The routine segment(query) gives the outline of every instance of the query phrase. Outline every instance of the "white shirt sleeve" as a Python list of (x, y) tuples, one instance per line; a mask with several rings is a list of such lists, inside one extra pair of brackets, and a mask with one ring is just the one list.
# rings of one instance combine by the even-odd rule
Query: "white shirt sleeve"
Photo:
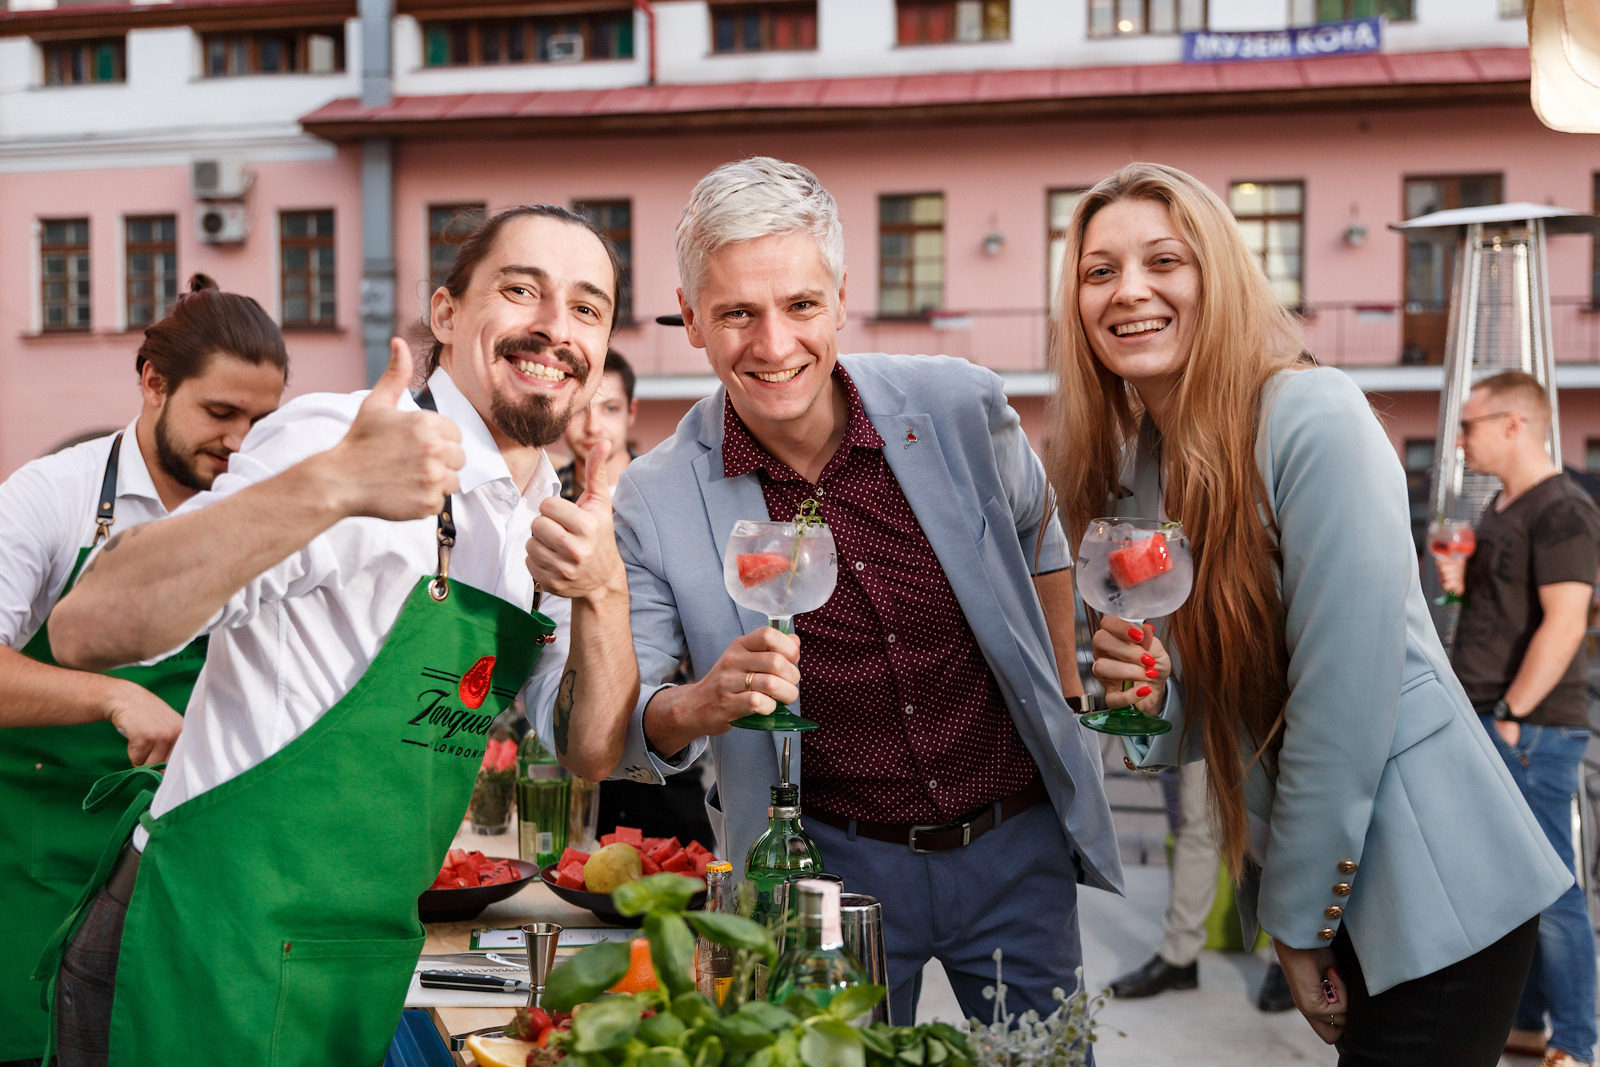
[(18, 650), (36, 633), (65, 586), (75, 562), (84, 525), (92, 525), (93, 502), (85, 502), (81, 474), (68, 456), (54, 456), (23, 466), (0, 486), (0, 642)]

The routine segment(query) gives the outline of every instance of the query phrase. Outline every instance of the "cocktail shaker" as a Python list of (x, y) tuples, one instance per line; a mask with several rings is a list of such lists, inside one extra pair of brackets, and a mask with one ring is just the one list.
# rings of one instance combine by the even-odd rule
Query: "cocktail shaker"
[[(841, 932), (845, 951), (853, 957), (870, 982), (889, 988), (881, 903), (877, 898), (866, 894), (846, 893), (840, 897)], [(880, 1022), (893, 1025), (889, 998), (885, 996), (862, 1022)]]

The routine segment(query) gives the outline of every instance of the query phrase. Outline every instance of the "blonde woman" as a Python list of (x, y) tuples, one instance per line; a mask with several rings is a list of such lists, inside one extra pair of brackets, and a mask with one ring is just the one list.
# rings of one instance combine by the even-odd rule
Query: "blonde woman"
[(1091, 518), (1109, 513), (1181, 519), (1191, 539), (1196, 567), (1195, 589), (1184, 607), (1151, 627), (1106, 617), (1094, 638), (1095, 668), (1111, 697), (1173, 722), (1173, 732), (1129, 747), (1143, 767), (1206, 759), (1211, 809), (1225, 858), (1241, 882), (1241, 904), (1271, 935), (1299, 1008), (1322, 1039), (1340, 1046), (1340, 1065), (1496, 1064), (1534, 951), (1537, 916), (1571, 881), (1507, 774), (1449, 668), (1420, 591), (1403, 470), (1359, 389), (1340, 371), (1310, 366), (1294, 318), (1282, 308), (1222, 202), (1195, 178), (1169, 167), (1134, 163), (1101, 182), (1080, 202), (1069, 231), (1053, 422), (1053, 476), (1070, 539), (1077, 541)]

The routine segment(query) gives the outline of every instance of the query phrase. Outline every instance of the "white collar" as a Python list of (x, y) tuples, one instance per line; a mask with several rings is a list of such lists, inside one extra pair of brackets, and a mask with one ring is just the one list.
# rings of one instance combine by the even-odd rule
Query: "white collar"
[(164, 514), (166, 509), (154, 484), (146, 457), (144, 457), (137, 432), (138, 418), (125, 428), (118, 456), (117, 495), (143, 498), (154, 501)]
[[(515, 486), (509, 468), (482, 416), (458, 388), (444, 368), (440, 367), (428, 379), (428, 387), (434, 398), (439, 414), (451, 419), (461, 432), (465, 463), (458, 475), (461, 491), (470, 492), (491, 481), (503, 480)], [(541, 449), (539, 465), (524, 495), (534, 504), (548, 496), (559, 495), (560, 482), (545, 450)]]

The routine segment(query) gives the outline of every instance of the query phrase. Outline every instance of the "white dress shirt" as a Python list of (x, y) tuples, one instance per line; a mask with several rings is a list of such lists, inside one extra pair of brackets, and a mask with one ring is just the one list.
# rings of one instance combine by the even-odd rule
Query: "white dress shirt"
[[(28, 463), (0, 485), (0, 641), (20, 651), (40, 629), (65, 588), (81, 548), (92, 545), (97, 528), (95, 520), (105, 468), (115, 434), (79, 444)], [(167, 516), (139, 447), (134, 422), (126, 428), (119, 454), (113, 533)]]
[[(156, 817), (259, 764), (294, 740), (351, 690), (371, 664), (419, 578), (437, 573), (436, 516), (404, 523), (367, 518), (344, 519), (234, 595), (208, 626), (209, 651), (151, 812)], [(535, 591), (525, 560), (530, 528), (543, 498), (559, 495), (559, 479), (545, 456), (524, 494), (519, 494), (501, 452), (477, 411), (441, 369), (428, 382), (439, 411), (460, 428), (465, 461), (452, 510), (458, 533), (450, 561), (450, 577), (527, 609)], [(254, 427), (213, 487), (179, 508), (180, 515), (271, 477), (342, 440), (366, 393), (314, 394), (295, 399)], [(555, 643), (546, 646), (521, 695), (547, 741), (555, 691), (569, 646), (570, 601), (546, 594), (540, 610), (557, 624)], [(142, 827), (135, 831), (134, 846), (142, 849), (148, 836)], [(408, 395), (400, 401), (401, 410), (417, 410)]]

